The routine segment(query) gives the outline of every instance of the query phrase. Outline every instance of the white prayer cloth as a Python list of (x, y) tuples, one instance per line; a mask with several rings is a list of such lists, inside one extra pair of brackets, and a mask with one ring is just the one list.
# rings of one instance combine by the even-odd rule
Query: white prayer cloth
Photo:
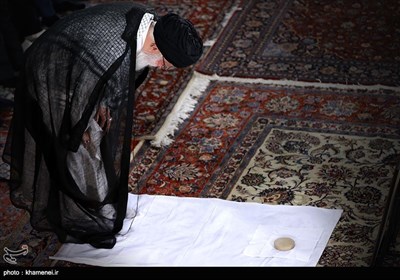
[[(87, 244), (64, 244), (58, 252), (51, 258), (55, 259), (100, 266), (316, 266), (331, 235), (342, 213), (341, 209), (325, 209), (307, 206), (270, 205), (245, 202), (236, 202), (210, 198), (189, 198), (165, 196), (129, 194), (127, 217), (124, 222), (123, 228), (118, 236), (116, 246), (111, 249), (97, 249)], [(273, 248), (273, 240), (279, 237), (290, 237), (295, 240), (295, 246), (292, 250), (283, 252)], [(138, 212), (134, 219), (130, 218), (137, 208)]]

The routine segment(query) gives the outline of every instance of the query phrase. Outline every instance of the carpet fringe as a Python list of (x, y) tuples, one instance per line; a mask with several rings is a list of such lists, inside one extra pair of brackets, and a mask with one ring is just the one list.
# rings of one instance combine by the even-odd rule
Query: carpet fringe
[(180, 96), (178, 100), (174, 106), (171, 112), (167, 117), (164, 123), (155, 135), (155, 139), (151, 141), (151, 145), (157, 147), (161, 147), (170, 145), (173, 141), (172, 137), (180, 124), (189, 117), (190, 113), (194, 110), (197, 100), (194, 98), (203, 94), (210, 82), (210, 79), (206, 77), (201, 77), (195, 73), (192, 77), (187, 86)]
[(225, 15), (220, 25), (221, 25), (221, 32), (213, 38), (206, 40), (203, 45), (205, 46), (205, 47), (214, 45), (217, 39), (216, 39), (222, 31), (223, 29), (228, 23), (231, 18), (235, 12), (242, 10), (242, 8), (238, 5), (240, 1), (237, 1)]
[(226, 13), (224, 18), (222, 22), (221, 21), (221, 26), (224, 27), (227, 25), (230, 19), (233, 15), (236, 12), (242, 10), (242, 8), (238, 6), (238, 5), (240, 1), (236, 1), (238, 2), (234, 4), (230, 10)]
[(241, 83), (256, 83), (270, 85), (278, 85), (289, 86), (304, 87), (327, 88), (338, 89), (361, 90), (374, 90), (372, 91), (381, 90), (389, 90), (397, 92), (400, 92), (400, 87), (382, 85), (378, 84), (374, 85), (355, 85), (337, 84), (317, 82), (302, 82), (291, 80), (274, 80), (258, 78), (250, 78), (230, 77), (218, 76), (217, 74), (209, 75), (203, 74), (199, 72), (194, 73), (200, 77), (206, 77), (212, 81), (238, 82)]

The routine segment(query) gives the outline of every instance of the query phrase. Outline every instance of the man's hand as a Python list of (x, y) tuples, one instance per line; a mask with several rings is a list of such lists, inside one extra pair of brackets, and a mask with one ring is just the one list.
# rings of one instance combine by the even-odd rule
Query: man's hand
[(91, 140), (90, 135), (90, 133), (86, 130), (83, 134), (82, 138), (82, 142), (83, 146), (87, 149)]
[(95, 116), (95, 119), (96, 121), (103, 130), (104, 132), (108, 133), (108, 131), (109, 131), (112, 119), (109, 108), (100, 106)]

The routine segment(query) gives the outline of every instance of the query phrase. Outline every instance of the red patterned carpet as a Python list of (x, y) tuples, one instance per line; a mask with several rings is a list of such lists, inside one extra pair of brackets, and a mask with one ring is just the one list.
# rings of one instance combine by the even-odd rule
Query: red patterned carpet
[[(171, 145), (163, 148), (152, 147), (146, 142), (133, 160), (129, 184), (132, 192), (139, 189), (141, 193), (201, 197), (215, 197), (235, 201), (295, 205), (306, 205), (329, 208), (342, 208), (344, 212), (319, 262), (318, 266), (366, 266), (370, 265), (387, 203), (396, 165), (400, 160), (400, 91), (388, 88), (332, 87), (290, 86), (248, 83), (244, 80), (233, 82), (214, 80), (198, 98), (198, 103), (188, 119), (180, 126)], [(219, 32), (226, 12), (240, 1), (240, 7), (233, 15), (211, 49), (204, 56), (196, 69), (202, 73), (227, 77), (256, 78), (348, 84), (379, 84), (389, 86), (399, 84), (398, 36), (393, 36), (400, 25), (395, 19), (400, 13), (395, 0), (384, 1), (315, 1), (251, 0), (247, 1), (215, 0), (202, 1), (176, 0), (163, 1), (141, 0), (155, 6), (160, 15), (170, 9), (188, 17), (200, 28), (203, 39), (214, 39)], [(15, 250), (28, 244), (29, 254), (18, 258), (18, 266), (80, 266), (75, 264), (47, 259), (57, 251), (60, 245), (53, 234), (37, 232), (30, 227), (28, 214), (10, 205), (7, 187), (0, 181), (0, 248), (7, 247)], [(149, 134), (156, 132), (186, 86), (195, 69), (191, 68), (164, 73), (154, 70), (143, 87), (136, 106), (135, 134)], [(0, 145), (4, 144), (11, 113), (8, 103), (1, 102)], [(400, 266), (400, 257), (386, 260), (386, 266)], [(393, 245), (392, 252), (400, 252), (399, 245)], [(5, 167), (0, 165), (3, 174), (8, 173)], [(95, 0), (91, 3), (111, 2)]]
[[(130, 183), (133, 190), (138, 183), (142, 193), (184, 196), (217, 197), (232, 200), (276, 204), (303, 205), (331, 208), (342, 208), (344, 212), (319, 263), (322, 266), (366, 266), (370, 263), (379, 228), (381, 224), (395, 165), (400, 160), (399, 119), (396, 113), (400, 107), (400, 93), (389, 91), (361, 91), (272, 86), (253, 84), (213, 82), (201, 98), (196, 109), (177, 134), (175, 142), (169, 148), (163, 149), (145, 147), (134, 160)], [(27, 213), (10, 205), (7, 186), (1, 182), (0, 187), (2, 209), (0, 219), (1, 225), (2, 246), (15, 249), (25, 245), (29, 246), (30, 254), (18, 258), (18, 266), (77, 266), (66, 262), (53, 262), (47, 258), (56, 252), (60, 245), (53, 234), (34, 231), (30, 226)], [(7, 128), (11, 112), (5, 105), (2, 111), (2, 131)]]
[[(384, 91), (367, 92), (347, 90), (307, 89), (297, 88), (215, 82), (203, 97), (202, 102), (196, 109), (195, 115), (190, 118), (171, 146), (163, 152), (163, 158), (157, 158), (157, 166), (146, 180), (141, 176), (140, 185), (145, 193), (155, 193), (171, 195), (185, 195), (196, 196), (207, 193), (210, 179), (215, 169), (221, 170), (221, 166), (224, 162), (224, 157), (231, 158), (232, 152), (241, 147), (246, 136), (257, 122), (269, 124), (270, 129), (281, 126), (289, 129), (300, 130), (340, 131), (346, 134), (376, 136), (398, 139), (400, 120), (396, 114), (400, 107), (400, 97), (399, 93)], [(182, 185), (186, 183), (195, 184), (191, 188), (182, 190)], [(228, 181), (224, 180), (226, 184), (230, 185)]]
[(396, 165), (400, 159), (400, 121), (398, 114), (400, 107), (400, 93), (388, 91), (370, 91), (285, 87), (237, 83), (213, 82), (199, 101), (195, 111), (182, 127), (171, 146), (163, 150), (150, 148), (136, 157), (131, 176), (132, 187), (139, 185), (142, 193), (184, 196), (216, 197), (235, 201), (295, 205), (305, 205), (329, 208), (342, 208), (344, 212), (319, 263), (322, 266), (367, 266), (371, 264), (372, 257), (383, 216)]
[(261, 0), (242, 1), (241, 9), (235, 13), (208, 56), (197, 68), (202, 73), (236, 77), (276, 79), (348, 84), (380, 84), (398, 86), (400, 82), (400, 62), (399, 51), (400, 37), (398, 33), (400, 26), (400, 7), (397, 0), (323, 1), (312, 0), (308, 1), (278, 0), (265, 1)]

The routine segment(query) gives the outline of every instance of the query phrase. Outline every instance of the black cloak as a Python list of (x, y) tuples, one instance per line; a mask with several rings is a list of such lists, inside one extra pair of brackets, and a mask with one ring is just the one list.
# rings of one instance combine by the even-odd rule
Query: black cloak
[[(137, 31), (141, 20), (145, 12), (155, 13), (143, 6), (131, 3), (120, 3), (99, 5), (76, 12), (62, 19), (35, 41), (27, 52), (20, 83), (16, 91), (14, 113), (3, 158), (10, 163), (11, 170), (10, 179), (11, 200), (18, 207), (27, 209), (31, 215), (31, 224), (35, 229), (55, 231), (61, 242), (88, 243), (97, 248), (112, 248), (116, 241), (115, 235), (120, 231), (126, 214), (128, 190), (128, 179), (135, 93), (136, 88), (143, 82), (148, 72), (147, 68), (140, 73), (135, 72)], [(94, 119), (95, 114), (101, 106), (109, 110), (112, 121), (108, 132), (102, 130)], [(88, 148), (83, 146), (82, 138), (85, 131), (90, 131), (91, 143)]]

